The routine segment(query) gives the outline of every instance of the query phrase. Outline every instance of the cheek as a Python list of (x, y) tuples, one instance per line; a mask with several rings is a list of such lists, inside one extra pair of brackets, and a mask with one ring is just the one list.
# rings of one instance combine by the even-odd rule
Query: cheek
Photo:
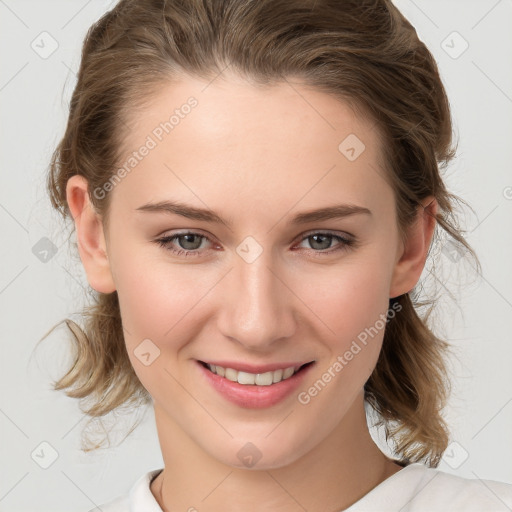
[(295, 279), (293, 286), (294, 291), (325, 327), (325, 332), (334, 336), (341, 341), (358, 335), (361, 331), (375, 323), (381, 313), (386, 312), (389, 304), (389, 277), (390, 271), (381, 258), (368, 254), (363, 257), (355, 256), (342, 262), (338, 266), (334, 266), (317, 273), (309, 279)]
[(202, 288), (174, 271), (166, 273), (146, 268), (145, 270), (127, 271), (125, 275), (120, 274), (118, 292), (122, 315), (127, 327), (148, 337), (153, 336), (157, 339), (161, 338), (183, 318), (193, 310), (194, 305), (198, 300)]
[(179, 363), (189, 358), (194, 345), (190, 341), (199, 338), (208, 320), (208, 312), (206, 308), (214, 295), (215, 286), (219, 279), (217, 272), (200, 272), (199, 267), (174, 264), (145, 256), (142, 252), (138, 257), (135, 251), (117, 261), (117, 289), (127, 351), (132, 365), (140, 381), (153, 397), (158, 398), (162, 392), (162, 383), (173, 400), (178, 400), (181, 392), (172, 376), (182, 381), (182, 367)]
[(119, 305), (123, 322), (126, 347), (133, 368), (139, 379), (154, 399), (163, 399), (173, 396), (173, 401), (179, 402), (181, 395), (180, 388), (172, 376), (180, 380), (178, 360), (187, 349), (188, 342), (197, 336), (201, 327), (199, 317), (201, 304), (200, 300), (208, 291), (209, 286), (203, 281), (192, 278), (191, 273), (180, 271), (179, 266), (163, 265), (159, 267), (142, 259), (138, 260), (132, 256), (121, 260), (117, 268)]
[(317, 319), (316, 323), (319, 327), (317, 333), (329, 355), (328, 359), (317, 371), (314, 378), (327, 382), (335, 381), (340, 384), (333, 387), (344, 395), (353, 385), (353, 390), (359, 389), (370, 376), (377, 362), (386, 326), (386, 317), (389, 307), (389, 278), (390, 270), (381, 256), (367, 254), (364, 258), (346, 260), (346, 264), (330, 270), (329, 275), (319, 276), (309, 282), (309, 286), (303, 285), (297, 294), (301, 294), (309, 309), (314, 312)]
[[(128, 333), (137, 333), (138, 337), (150, 338), (158, 342), (165, 338), (172, 339), (176, 331), (192, 317), (199, 302), (211, 286), (208, 279), (203, 279), (198, 268), (185, 264), (181, 265), (171, 261), (165, 254), (165, 250), (152, 242), (145, 240), (137, 240), (136, 236), (128, 232), (123, 236), (118, 236), (117, 240), (113, 240), (110, 258), (114, 272), (123, 323)], [(132, 344), (138, 340), (130, 340)], [(122, 227), (117, 233), (121, 233)]]

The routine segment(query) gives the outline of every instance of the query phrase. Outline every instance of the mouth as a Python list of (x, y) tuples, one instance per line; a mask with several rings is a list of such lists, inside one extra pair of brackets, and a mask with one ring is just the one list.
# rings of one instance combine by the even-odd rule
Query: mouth
[[(310, 361), (306, 363), (296, 363), (290, 362), (278, 364), (271, 364), (256, 366), (240, 363), (224, 361), (216, 361), (208, 362), (196, 360), (196, 366), (199, 370), (200, 381), (220, 395), (224, 399), (242, 408), (251, 409), (261, 409), (273, 407), (292, 397), (297, 388), (301, 386), (308, 374), (315, 365), (317, 361)], [(231, 367), (236, 366), (238, 370)]]
[(254, 373), (235, 369), (230, 367), (198, 361), (201, 365), (212, 373), (218, 376), (238, 384), (248, 386), (271, 386), (291, 378), (303, 371), (316, 361), (311, 361), (300, 365), (290, 366)]

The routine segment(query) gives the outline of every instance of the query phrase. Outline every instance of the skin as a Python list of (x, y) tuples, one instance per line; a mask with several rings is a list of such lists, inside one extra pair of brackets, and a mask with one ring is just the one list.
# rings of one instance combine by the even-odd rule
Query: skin
[[(364, 411), (363, 388), (377, 362), (384, 334), (384, 328), (306, 405), (300, 404), (295, 393), (272, 407), (255, 410), (233, 405), (198, 378), (195, 360), (224, 359), (254, 363), (316, 360), (315, 365), (298, 391), (308, 390), (359, 335), (388, 311), (389, 299), (410, 291), (420, 279), (433, 233), (437, 204), (432, 196), (426, 199), (404, 245), (397, 232), (393, 191), (381, 176), (379, 132), (340, 101), (298, 83), (258, 87), (226, 73), (209, 84), (186, 76), (178, 83), (164, 85), (137, 114), (125, 139), (126, 155), (138, 148), (161, 121), (193, 95), (199, 103), (112, 191), (108, 230), (90, 203), (85, 179), (76, 175), (67, 182), (68, 203), (75, 222), (80, 255), (91, 287), (103, 293), (118, 291), (128, 353), (137, 376), (153, 398), (156, 422), (165, 468), (150, 487), (162, 510), (246, 511), (267, 510), (320, 512), (345, 509), (402, 468), (382, 453), (370, 436)], [(166, 214), (135, 211), (142, 204), (170, 199), (215, 211), (232, 226)], [(293, 226), (288, 220), (297, 213), (347, 202), (369, 208), (372, 213)], [(154, 242), (158, 237), (191, 230), (211, 239), (175, 239), (168, 246), (196, 251), (200, 256), (178, 256)], [(352, 132), (365, 144), (365, 149), (355, 161), (349, 161), (337, 147)], [(261, 245), (262, 255), (248, 264), (235, 250), (248, 235)], [(341, 244), (335, 237), (319, 243), (304, 236), (326, 231), (357, 239), (358, 245), (331, 252)], [(160, 355), (146, 367), (133, 352), (145, 338), (159, 348)], [(245, 467), (236, 454), (248, 441), (254, 444), (263, 456), (252, 468)]]

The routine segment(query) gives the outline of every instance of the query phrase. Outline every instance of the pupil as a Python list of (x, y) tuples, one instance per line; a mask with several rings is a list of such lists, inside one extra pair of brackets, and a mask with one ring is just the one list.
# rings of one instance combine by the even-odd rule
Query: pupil
[(189, 239), (193, 239), (197, 237), (196, 235), (192, 234), (187, 234), (185, 235), (181, 235), (183, 236), (181, 237), (185, 239), (184, 244), (185, 242), (185, 247), (182, 248), (189, 250), (190, 249), (195, 249), (198, 247), (187, 247), (186, 243), (187, 244), (190, 243), (193, 245), (194, 245), (192, 241)]
[[(311, 237), (314, 241), (312, 245), (314, 246), (315, 243), (318, 243), (324, 247), (316, 247), (322, 249), (324, 249), (329, 247), (329, 239), (332, 237), (329, 235), (320, 235), (316, 234), (318, 235), (312, 235), (312, 237)], [(324, 240), (323, 245), (322, 243), (317, 241), (318, 238), (322, 239), (323, 238)], [(325, 245), (325, 243), (327, 240), (327, 245)]]

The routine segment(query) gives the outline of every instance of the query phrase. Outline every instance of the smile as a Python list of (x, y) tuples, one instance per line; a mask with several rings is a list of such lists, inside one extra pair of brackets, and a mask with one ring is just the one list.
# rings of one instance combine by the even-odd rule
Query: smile
[(225, 368), (221, 366), (204, 363), (201, 363), (212, 372), (233, 382), (236, 382), (243, 385), (248, 385), (269, 386), (290, 378), (304, 366), (294, 367), (293, 366), (257, 374), (243, 371), (238, 371), (232, 368)]
[[(278, 364), (269, 364), (256, 366), (240, 362), (214, 361), (207, 363), (196, 359), (196, 366), (200, 371), (202, 382), (212, 389), (226, 400), (242, 408), (260, 409), (274, 406), (292, 396), (294, 391), (299, 387), (316, 363), (312, 361), (303, 364), (290, 362)], [(238, 366), (238, 370), (231, 367)], [(216, 363), (223, 363), (222, 366)]]

